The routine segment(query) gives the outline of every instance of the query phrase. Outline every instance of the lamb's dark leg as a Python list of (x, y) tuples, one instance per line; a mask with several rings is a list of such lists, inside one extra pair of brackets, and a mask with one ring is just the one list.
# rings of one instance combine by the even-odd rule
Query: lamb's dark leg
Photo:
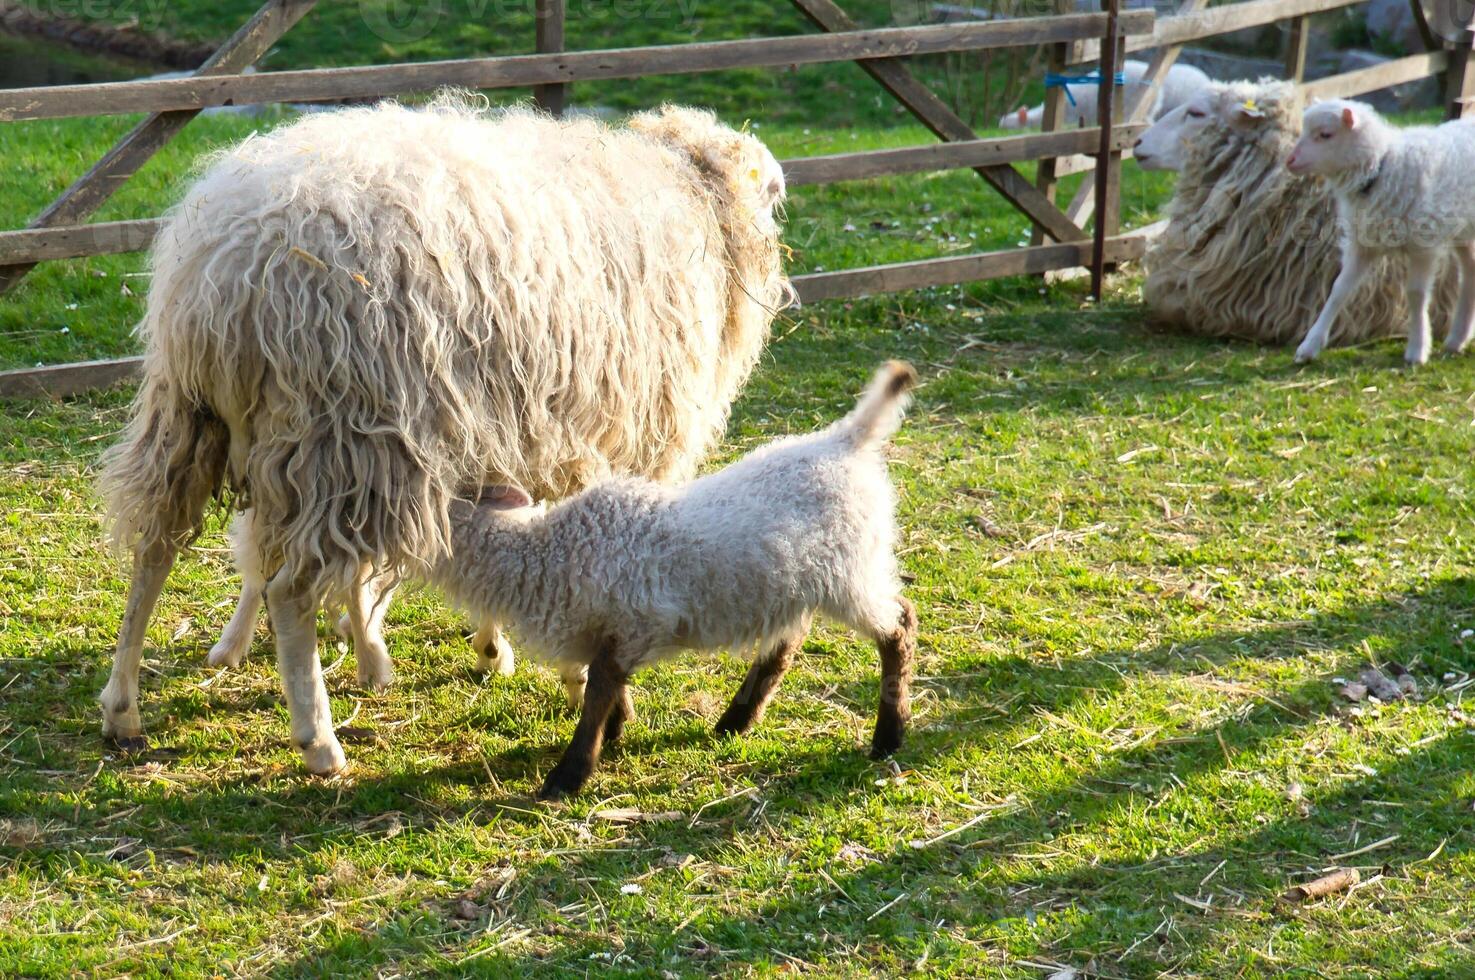
[(882, 665), (879, 706), (871, 753), (872, 759), (884, 759), (901, 747), (904, 732), (911, 715), (909, 692), (916, 646), (917, 620), (915, 608), (907, 599), (897, 597), (901, 612), (897, 626), (891, 633), (878, 637), (877, 643)]
[(728, 707), (714, 727), (714, 732), (719, 735), (731, 735), (745, 733), (762, 720), (767, 708), (802, 644), (803, 633), (797, 636), (780, 639), (774, 646), (754, 660), (742, 684), (733, 697)]
[(604, 643), (589, 666), (581, 716), (572, 740), (560, 761), (548, 775), (538, 795), (539, 800), (557, 800), (577, 793), (589, 777), (598, 761), (608, 725), (617, 709), (621, 710), (628, 695), (627, 686), (628, 676), (616, 661), (614, 643)]
[(634, 719), (634, 709), (632, 697), (628, 685), (622, 688), (620, 697), (616, 701), (610, 713), (604, 729), (603, 739), (606, 745), (612, 744), (620, 740), (625, 724)]

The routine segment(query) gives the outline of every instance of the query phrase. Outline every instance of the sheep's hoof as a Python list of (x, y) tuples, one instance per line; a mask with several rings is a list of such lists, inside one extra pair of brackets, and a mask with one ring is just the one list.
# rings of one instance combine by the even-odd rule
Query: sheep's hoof
[(511, 676), (515, 669), (515, 654), (504, 638), (498, 642), (489, 643), (478, 650), (477, 671), (483, 674), (502, 676)]
[(1428, 356), (1427, 352), (1408, 352), (1405, 356), (1406, 365), (1411, 368), (1415, 368), (1425, 365), (1428, 360)]
[(901, 747), (903, 739), (903, 728), (899, 726), (887, 725), (878, 725), (874, 733), (870, 754), (870, 758), (877, 761), (889, 758), (897, 752)]
[(576, 795), (587, 780), (589, 774), (578, 770), (582, 767), (568, 766), (561, 762), (547, 776), (536, 797), (539, 801), (557, 801)]
[(247, 650), (247, 645), (228, 643), (223, 640), (210, 649), (207, 659), (207, 663), (214, 667), (238, 668), (244, 660)]
[(105, 735), (105, 741), (109, 746), (126, 755), (138, 754), (148, 750), (148, 738), (142, 734), (130, 736), (121, 736)]
[(750, 711), (734, 712), (731, 706), (715, 724), (713, 731), (717, 737), (732, 737), (745, 734), (753, 728), (754, 720)]
[(384, 649), (373, 650), (366, 643), (364, 651), (356, 651), (356, 672), (359, 685), (378, 694), (393, 684), (394, 674), (388, 653)]
[(301, 748), (301, 752), (305, 766), (313, 775), (328, 776), (338, 773), (346, 767), (347, 763), (346, 757), (336, 738), (331, 737), (326, 740), (319, 740)]

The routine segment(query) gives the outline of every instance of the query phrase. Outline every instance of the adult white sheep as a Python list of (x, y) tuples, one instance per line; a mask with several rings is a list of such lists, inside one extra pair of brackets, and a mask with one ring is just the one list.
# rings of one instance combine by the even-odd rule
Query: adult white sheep
[(420, 112), (390, 104), (315, 116), (223, 152), (173, 210), (155, 245), (153, 282), (141, 331), (146, 348), (142, 383), (122, 439), (108, 454), (103, 479), (114, 534), (134, 551), (133, 579), (109, 681), (101, 696), (104, 734), (126, 744), (142, 740), (137, 677), (146, 624), (179, 549), (198, 531), (211, 498), (230, 494), (249, 507), (295, 742), (310, 770), (325, 774), (343, 767), (316, 650), (315, 615), (324, 600), (345, 603), (365, 576), (422, 573), (444, 555), (449, 543), (448, 506), (456, 494), (497, 479), (530, 479), (558, 498), (611, 471), (683, 477), (724, 426), (729, 405), (760, 354), (772, 317), (788, 297), (773, 211), (783, 195), (782, 175), (763, 144), (699, 111), (671, 108), (638, 116), (622, 131), (588, 120), (561, 123), (523, 110), (496, 115), (451, 96)]
[[(1153, 94), (1153, 106), (1147, 118), (1154, 120), (1176, 108), (1210, 84), (1208, 76), (1197, 67), (1175, 63)], [(1099, 88), (1096, 82), (1079, 82), (1065, 85), (1069, 95), (1065, 109), (1064, 125), (1069, 127), (1098, 125), (1098, 110)], [(1040, 128), (1045, 108), (1042, 104), (1029, 108), (1022, 107), (999, 118), (999, 126), (1006, 129)], [(1126, 97), (1131, 98), (1135, 90), (1143, 86), (1148, 64), (1137, 60), (1128, 60), (1124, 64), (1122, 73)]]
[(1475, 123), (1457, 120), (1443, 125), (1397, 129), (1383, 120), (1371, 106), (1356, 101), (1334, 100), (1311, 106), (1304, 115), (1302, 134), (1286, 164), (1291, 173), (1317, 175), (1327, 180), (1335, 195), (1343, 240), (1341, 270), (1322, 311), (1295, 354), (1300, 363), (1314, 359), (1325, 346), (1331, 322), (1344, 309), (1380, 257), (1397, 254), (1406, 260), (1409, 321), (1406, 362), (1417, 365), (1427, 362), (1432, 341), (1429, 309), (1441, 257), (1452, 248), (1464, 280), (1444, 348), (1450, 354), (1462, 352), (1475, 326), (1475, 197), (1470, 179), (1475, 170)]
[[(1181, 171), (1173, 197), (1166, 210), (1168, 223), (1145, 257), (1144, 298), (1154, 321), (1200, 335), (1237, 338), (1275, 345), (1294, 343), (1325, 300), (1341, 260), (1335, 203), (1330, 189), (1321, 181), (1289, 174), (1283, 165), (1300, 130), (1301, 103), (1293, 84), (1264, 79), (1259, 82), (1215, 83), (1149, 128), (1136, 145), (1134, 155), (1142, 169)], [(1346, 344), (1401, 334), (1406, 316), (1401, 262), (1391, 257), (1381, 262), (1358, 293), (1354, 307), (1331, 323), (1330, 342)], [(1452, 266), (1440, 275), (1440, 307), (1452, 307), (1458, 283)]]

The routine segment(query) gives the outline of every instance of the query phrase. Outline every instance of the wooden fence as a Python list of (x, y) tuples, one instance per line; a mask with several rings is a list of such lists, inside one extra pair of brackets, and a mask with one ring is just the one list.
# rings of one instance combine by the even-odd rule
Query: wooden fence
[[(486, 89), (531, 87), (539, 104), (556, 113), (562, 108), (568, 83), (662, 74), (854, 61), (943, 142), (933, 145), (786, 160), (781, 163), (793, 187), (951, 168), (971, 168), (1029, 220), (1034, 228), (1030, 247), (796, 276), (794, 282), (802, 300), (812, 301), (1090, 266), (1097, 291), (1106, 266), (1142, 256), (1145, 236), (1118, 234), (1120, 162), (1144, 127), (1151, 104), (1145, 85), (1126, 101), (1112, 74), (1129, 52), (1154, 48), (1147, 81), (1162, 80), (1186, 42), (1287, 19), (1293, 24), (1286, 76), (1303, 79), (1309, 15), (1350, 5), (1358, 0), (1250, 0), (1207, 9), (1207, 0), (1185, 0), (1176, 15), (1157, 20), (1151, 11), (1118, 11), (1118, 0), (1102, 0), (1103, 13), (863, 30), (832, 0), (790, 0), (819, 31), (808, 35), (579, 52), (563, 52), (564, 0), (537, 0), (537, 54), (392, 65), (241, 74), (314, 7), (317, 0), (269, 0), (191, 76), (175, 79), (0, 90), (0, 122), (142, 112), (149, 114), (24, 230), (0, 232), (0, 295), (10, 289), (38, 262), (146, 249), (159, 228), (158, 219), (85, 223), (117, 189), (203, 109), (211, 106), (374, 98), (429, 90), (448, 85)], [(1102, 62), (1102, 124), (1095, 129), (1062, 130), (1065, 93), (1056, 87), (1047, 96), (1044, 133), (984, 139), (912, 74), (905, 60), (911, 55), (1048, 45), (1050, 67), (1057, 73), (1093, 60)], [(1470, 43), (1442, 45), (1428, 27), (1418, 0), (1411, 0), (1429, 48), (1428, 52), (1305, 85), (1315, 95), (1352, 95), (1446, 71), (1451, 116), (1475, 106), (1475, 73), (1469, 70)], [(62, 395), (115, 381), (136, 371), (137, 358), (0, 373), (0, 397), (39, 393)], [(1095, 168), (1098, 172), (1063, 209), (1054, 202), (1060, 177)], [(1032, 185), (1013, 164), (1039, 160), (1037, 179)], [(1101, 215), (1090, 235), (1085, 227), (1093, 212)]]

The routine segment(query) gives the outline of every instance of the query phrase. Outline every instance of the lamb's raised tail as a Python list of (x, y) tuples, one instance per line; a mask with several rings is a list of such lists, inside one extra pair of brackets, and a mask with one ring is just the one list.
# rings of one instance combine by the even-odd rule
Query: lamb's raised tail
[(837, 434), (847, 438), (860, 449), (884, 443), (899, 429), (910, 398), (910, 390), (916, 385), (917, 373), (910, 364), (900, 361), (889, 361), (879, 369), (867, 391), (863, 394), (852, 412), (835, 425)]

